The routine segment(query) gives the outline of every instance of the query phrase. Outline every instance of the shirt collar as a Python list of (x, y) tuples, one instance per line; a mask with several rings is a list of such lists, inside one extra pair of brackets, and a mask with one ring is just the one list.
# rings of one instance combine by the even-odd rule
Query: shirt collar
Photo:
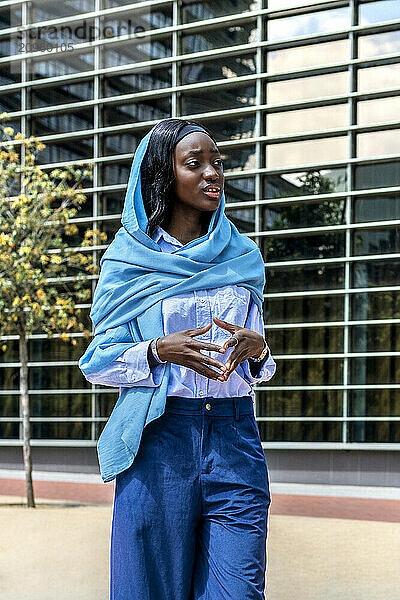
[(172, 236), (160, 226), (158, 226), (154, 236), (154, 241), (158, 242), (161, 237), (167, 242), (173, 245), (178, 247), (182, 247), (184, 245), (178, 240)]

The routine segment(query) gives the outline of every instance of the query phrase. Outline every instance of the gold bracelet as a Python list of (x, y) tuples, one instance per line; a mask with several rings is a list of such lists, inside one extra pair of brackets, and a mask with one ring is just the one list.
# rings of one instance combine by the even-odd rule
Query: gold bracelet
[(251, 357), (251, 361), (252, 360), (256, 362), (261, 362), (269, 352), (269, 348), (267, 343), (264, 339), (265, 343), (265, 345), (261, 353), (257, 358)]

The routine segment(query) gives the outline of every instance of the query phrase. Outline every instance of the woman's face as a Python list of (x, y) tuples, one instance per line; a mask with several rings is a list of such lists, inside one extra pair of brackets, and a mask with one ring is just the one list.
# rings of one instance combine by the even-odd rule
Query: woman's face
[(215, 211), (218, 207), (222, 195), (224, 180), (221, 155), (213, 140), (207, 134), (200, 132), (194, 132), (185, 136), (176, 146), (174, 152), (174, 171), (176, 180), (175, 187), (175, 201), (200, 211)]

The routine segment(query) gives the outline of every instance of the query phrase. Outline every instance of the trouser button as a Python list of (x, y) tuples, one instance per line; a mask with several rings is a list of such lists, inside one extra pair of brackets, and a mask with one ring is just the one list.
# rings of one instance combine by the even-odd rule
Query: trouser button
[(211, 404), (209, 403), (208, 402), (205, 406), (205, 407), (207, 410), (211, 410)]

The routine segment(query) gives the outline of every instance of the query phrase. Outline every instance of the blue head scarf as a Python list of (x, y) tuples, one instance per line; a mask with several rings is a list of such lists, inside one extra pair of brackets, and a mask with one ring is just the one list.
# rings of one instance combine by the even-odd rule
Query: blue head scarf
[[(241, 234), (224, 213), (225, 197), (223, 192), (218, 208), (212, 214), (207, 234), (193, 240), (171, 253), (162, 252), (160, 246), (145, 232), (148, 221), (143, 202), (141, 186), (141, 166), (154, 127), (141, 141), (136, 151), (132, 165), (122, 215), (122, 225), (100, 261), (101, 269), (98, 283), (94, 295), (90, 316), (94, 325), (95, 336), (78, 364), (84, 374), (94, 373), (108, 365), (136, 342), (147, 340), (164, 335), (161, 305), (164, 298), (190, 291), (217, 287), (229, 284), (241, 285), (249, 290), (254, 300), (261, 310), (265, 280), (264, 262), (258, 246), (249, 238)], [(97, 448), (101, 474), (104, 481), (110, 481), (120, 472), (131, 465), (138, 450), (143, 429), (146, 425), (164, 413), (171, 364), (167, 362), (161, 384), (157, 387), (136, 386), (131, 388), (120, 388), (120, 396), (98, 441)]]

